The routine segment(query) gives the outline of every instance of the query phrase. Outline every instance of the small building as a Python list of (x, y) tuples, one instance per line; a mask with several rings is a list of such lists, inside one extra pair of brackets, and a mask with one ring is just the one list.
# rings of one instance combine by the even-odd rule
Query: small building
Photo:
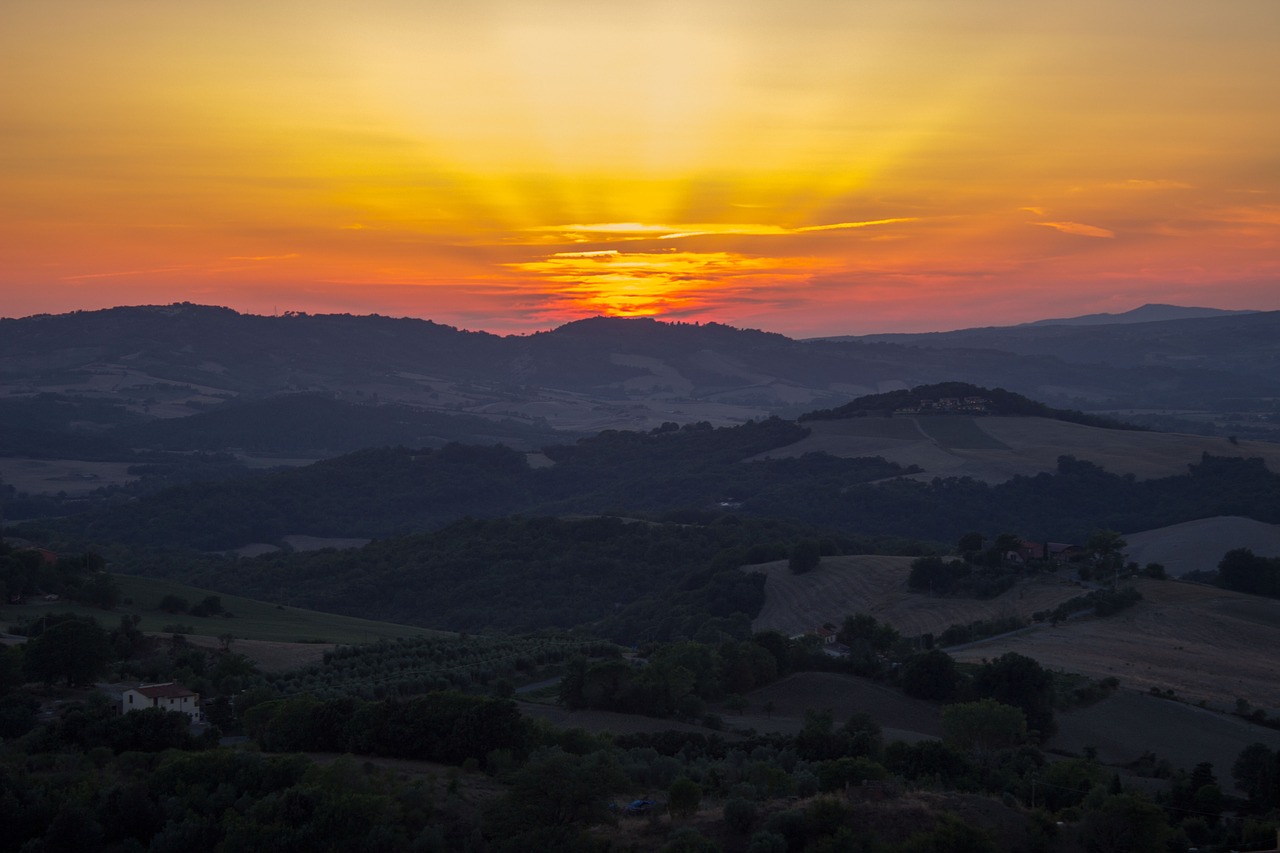
[(194, 723), (201, 719), (199, 694), (172, 682), (159, 684), (143, 685), (125, 690), (122, 695), (122, 713), (127, 713), (148, 708), (157, 708), (167, 711), (177, 711), (187, 714)]
[(1085, 549), (1079, 545), (1067, 543), (1046, 543), (1046, 549), (1048, 558), (1060, 563), (1077, 560), (1085, 555)]

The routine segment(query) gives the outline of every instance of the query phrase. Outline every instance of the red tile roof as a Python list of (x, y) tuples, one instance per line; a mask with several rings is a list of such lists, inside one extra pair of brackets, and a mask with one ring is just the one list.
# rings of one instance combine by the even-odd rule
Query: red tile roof
[(195, 693), (175, 683), (140, 686), (132, 689), (148, 698), (171, 698), (194, 697)]

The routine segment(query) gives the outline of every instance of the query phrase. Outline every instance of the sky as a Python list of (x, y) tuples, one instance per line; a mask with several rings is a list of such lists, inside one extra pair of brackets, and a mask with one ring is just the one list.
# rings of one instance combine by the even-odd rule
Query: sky
[(259, 313), (293, 311), (411, 316), (500, 333), (524, 333), (599, 314), (722, 323), (804, 336), (947, 329), (1130, 309), (1147, 302), (1280, 310), (1280, 0), (680, 0), (361, 0), (6, 0), (0, 25), (0, 317), (188, 301)]

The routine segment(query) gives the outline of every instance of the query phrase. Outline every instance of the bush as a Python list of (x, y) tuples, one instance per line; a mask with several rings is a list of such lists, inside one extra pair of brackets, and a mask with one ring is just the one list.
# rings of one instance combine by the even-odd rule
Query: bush
[(788, 842), (785, 836), (770, 831), (761, 831), (754, 834), (751, 838), (747, 848), (747, 853), (788, 853)]
[(668, 790), (668, 808), (671, 816), (688, 819), (697, 813), (701, 803), (702, 791), (698, 784), (687, 778), (682, 778), (675, 781)]
[(723, 812), (725, 824), (731, 832), (741, 835), (745, 835), (751, 831), (758, 817), (758, 811), (755, 803), (745, 799), (735, 798), (726, 802)]
[(174, 594), (167, 594), (161, 600), (157, 608), (172, 614), (187, 612), (190, 606), (189, 602), (184, 598)]
[(900, 669), (900, 686), (909, 696), (934, 701), (944, 701), (951, 697), (960, 681), (961, 677), (953, 659), (943, 651), (936, 649), (910, 657)]

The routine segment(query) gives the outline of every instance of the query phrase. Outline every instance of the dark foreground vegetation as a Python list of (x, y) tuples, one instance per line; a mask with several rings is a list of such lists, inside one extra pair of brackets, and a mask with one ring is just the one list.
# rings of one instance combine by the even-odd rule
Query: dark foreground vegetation
[[(647, 433), (613, 432), (545, 451), (554, 466), (537, 469), (510, 447), (462, 445), (367, 450), (305, 468), (140, 497), (119, 493), (120, 505), (26, 532), (64, 554), (0, 547), (0, 581), (7, 596), (59, 596), (112, 613), (105, 621), (47, 606), (20, 626), (24, 642), (0, 649), (0, 851), (528, 850), (930, 853), (1256, 849), (1272, 842), (1280, 816), (1280, 757), (1263, 743), (1245, 749), (1230, 768), (1202, 764), (1185, 773), (1150, 755), (1129, 768), (1103, 767), (1089, 754), (1048, 756), (1043, 749), (1063, 709), (1098, 701), (1120, 687), (1115, 679), (1083, 683), (1015, 653), (963, 667), (937, 646), (1012, 627), (991, 619), (934, 637), (907, 638), (863, 612), (825, 629), (846, 652), (832, 655), (820, 639), (751, 632), (765, 583), (749, 566), (783, 559), (801, 573), (833, 554), (880, 552), (919, 555), (909, 583), (922, 595), (991, 597), (1009, 586), (1018, 537), (962, 536), (972, 530), (1015, 530), (1034, 539), (1089, 542), (1077, 573), (1112, 585), (1035, 616), (1050, 622), (1133, 606), (1137, 594), (1121, 588), (1118, 529), (1141, 529), (1219, 513), (1280, 521), (1280, 480), (1258, 460), (1204, 458), (1181, 476), (1140, 482), (1064, 456), (1055, 472), (990, 486), (970, 480), (907, 481), (905, 470), (878, 459), (743, 460), (796, 441), (804, 426), (770, 419), (727, 430), (669, 424)], [(459, 630), (462, 635), (337, 647), (312, 666), (266, 674), (239, 652), (230, 629), (213, 648), (144, 634), (89, 543), (97, 541), (113, 566), (279, 601)], [(811, 708), (790, 734), (764, 735), (732, 725), (761, 686), (814, 669), (870, 681), (933, 715), (940, 738), (888, 742), (876, 719)], [(178, 682), (202, 694), (204, 725), (157, 709), (127, 713), (93, 683)], [(279, 539), (287, 533), (381, 537), (361, 550), (273, 554), (252, 560), (191, 552)], [(1232, 551), (1219, 569), (1219, 583), (1249, 592), (1276, 595), (1274, 561)], [(581, 721), (644, 714), (646, 725), (605, 735), (541, 723), (518, 698), (523, 692)], [(211, 594), (195, 603), (170, 595), (160, 605), (174, 620), (230, 615)]]
[[(1149, 771), (1165, 775), (1159, 795), (1146, 795), (1088, 756), (1050, 758), (1038, 747), (1063, 696), (1058, 677), (1014, 653), (967, 671), (938, 650), (911, 655), (893, 668), (876, 648), (897, 656), (897, 634), (868, 616), (850, 616), (841, 638), (873, 653), (841, 664), (813, 645), (765, 633), (740, 641), (653, 646), (644, 662), (627, 662), (609, 647), (583, 647), (558, 690), (570, 706), (642, 708), (652, 697), (675, 697), (673, 705), (646, 709), (682, 717), (708, 699), (733, 705), (734, 691), (811, 666), (849, 666), (941, 706), (942, 740), (888, 743), (878, 723), (862, 713), (840, 720), (814, 709), (794, 736), (724, 730), (724, 720), (704, 713), (706, 727), (604, 736), (534, 722), (514, 702), (475, 682), (467, 690), (420, 692), (404, 681), (385, 700), (358, 699), (362, 684), (343, 675), (330, 682), (330, 698), (290, 691), (297, 681), (265, 678), (229, 649), (202, 650), (138, 638), (117, 644), (94, 674), (170, 663), (167, 674), (204, 672), (216, 726), (194, 736), (184, 715), (151, 709), (122, 715), (100, 694), (65, 694), (52, 714), (37, 714), (49, 697), (28, 671), (33, 644), (0, 652), (0, 804), (7, 819), (0, 850), (221, 851), (235, 850), (700, 851), (866, 851), (870, 853), (931, 853), (935, 851), (1153, 851), (1258, 847), (1274, 838), (1280, 806), (1280, 757), (1259, 743), (1222, 770), (1246, 795), (1237, 799), (1208, 763), (1187, 774), (1153, 762)], [(459, 639), (377, 645), (334, 655), (313, 674), (393, 668), (422, 649), (438, 657), (478, 641)], [(536, 660), (535, 645), (513, 644), (510, 672), (532, 677), (553, 659)], [(1090, 702), (1116, 688), (1114, 682), (1073, 688), (1073, 701)], [(219, 728), (248, 736), (243, 747), (219, 746)], [(221, 694), (213, 676), (234, 692)]]
[(627, 642), (695, 635), (703, 628), (745, 636), (764, 599), (764, 576), (739, 570), (741, 566), (786, 558), (796, 540), (813, 541), (827, 554), (854, 553), (911, 545), (832, 534), (822, 537), (803, 525), (726, 516), (711, 523), (647, 522), (605, 517), (580, 519), (522, 518), (460, 521), (433, 533), (379, 541), (362, 549), (273, 555), (248, 560), (147, 553), (113, 556), (113, 566), (132, 559), (132, 572), (170, 576), (192, 584), (313, 609), (458, 631), (526, 631), (583, 626), (600, 636)]

